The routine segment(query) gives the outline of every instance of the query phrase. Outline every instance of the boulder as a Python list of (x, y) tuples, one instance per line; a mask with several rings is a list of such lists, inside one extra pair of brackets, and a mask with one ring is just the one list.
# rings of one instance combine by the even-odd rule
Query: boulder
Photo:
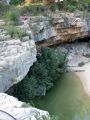
[(3, 120), (50, 120), (49, 113), (46, 111), (41, 110), (34, 108), (31, 106), (23, 102), (19, 101), (18, 100), (17, 98), (10, 96), (4, 93), (0, 93), (0, 119)]

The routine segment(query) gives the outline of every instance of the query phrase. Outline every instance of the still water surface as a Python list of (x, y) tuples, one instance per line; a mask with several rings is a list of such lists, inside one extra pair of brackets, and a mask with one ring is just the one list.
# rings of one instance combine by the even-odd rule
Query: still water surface
[(36, 107), (40, 109), (42, 109), (48, 111), (49, 111), (50, 114), (59, 116), (59, 120), (90, 120), (90, 97), (88, 97), (84, 90), (81, 82), (79, 78), (73, 73), (66, 73), (62, 78), (62, 79), (57, 81), (53, 88), (47, 93), (45, 97), (39, 98), (38, 98), (33, 101)]

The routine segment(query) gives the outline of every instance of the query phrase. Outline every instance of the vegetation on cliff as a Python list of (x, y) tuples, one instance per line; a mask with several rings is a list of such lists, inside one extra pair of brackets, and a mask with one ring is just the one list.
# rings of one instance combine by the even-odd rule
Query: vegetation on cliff
[(15, 86), (14, 91), (15, 96), (19, 97), (20, 99), (25, 100), (25, 101), (35, 97), (36, 96), (41, 96), (45, 95), (48, 90), (53, 87), (55, 81), (59, 79), (60, 79), (60, 78), (62, 74), (65, 70), (65, 66), (67, 62), (67, 53), (63, 52), (61, 52), (61, 53), (51, 48), (44, 48), (40, 51), (42, 52), (37, 56), (37, 62), (33, 65), (28, 74), (25, 78), (25, 79), (20, 82), (20, 83)]
[[(89, 10), (90, 1), (88, 0), (77, 0), (79, 1), (73, 0), (63, 0), (62, 2), (58, 1), (59, 2), (54, 2), (50, 1), (52, 2), (46, 0), (37, 0), (32, 0), (31, 3), (29, 2), (26, 4), (24, 0), (11, 0), (10, 5), (6, 5), (5, 3), (5, 5), (0, 2), (0, 15), (4, 15), (8, 10), (11, 10), (11, 5), (13, 8), (13, 4), (15, 7), (15, 5), (19, 5), (21, 6), (17, 6), (18, 10), (17, 14), (18, 13), (20, 12), (20, 15), (25, 15), (25, 14), (29, 16), (33, 15), (34, 16), (38, 15), (42, 15), (46, 13), (48, 12), (46, 11), (50, 11), (54, 12), (58, 10), (58, 11), (61, 10), (65, 11), (74, 12), (75, 10), (79, 10), (84, 11), (85, 9)], [(46, 3), (49, 2), (47, 3), (49, 4), (44, 4), (45, 2), (46, 1)]]

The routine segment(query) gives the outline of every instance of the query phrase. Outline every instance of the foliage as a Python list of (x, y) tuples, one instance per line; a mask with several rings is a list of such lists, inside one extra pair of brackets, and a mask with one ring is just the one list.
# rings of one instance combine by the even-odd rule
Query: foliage
[(10, 6), (2, 3), (0, 1), (0, 16), (3, 16), (4, 15), (6, 11), (8, 11)]
[(16, 37), (15, 38), (17, 37), (21, 39), (22, 39), (22, 37), (26, 36), (26, 31), (25, 30), (12, 25), (9, 25), (1, 27), (1, 28), (7, 31), (7, 34), (11, 35), (12, 38)]
[(79, 67), (83, 67), (85, 64), (83, 61), (78, 64)]
[(20, 16), (17, 8), (13, 7), (12, 7), (9, 9), (10, 10), (5, 13), (5, 17), (6, 23), (17, 25), (20, 23)]
[(83, 0), (84, 3), (90, 4), (90, 0)]
[(58, 116), (53, 115), (49, 117), (51, 117), (51, 120), (60, 120)]
[(90, 58), (90, 53), (88, 53), (84, 55), (85, 57)]
[(78, 8), (74, 5), (72, 5), (68, 4), (67, 6), (67, 10), (71, 11), (69, 12), (73, 12)]
[(11, 0), (10, 3), (10, 4), (15, 5), (20, 4), (25, 1), (23, 0)]
[(63, 2), (51, 3), (49, 5), (49, 9), (53, 11), (59, 10), (70, 11), (68, 12), (73, 12), (78, 9), (79, 10), (83, 11), (86, 7), (87, 8), (88, 5), (90, 5), (90, 0), (63, 0)]
[[(24, 92), (24, 98), (27, 98), (28, 96), (28, 99), (33, 98), (35, 95), (36, 97), (36, 90), (37, 82), (35, 77), (33, 76), (30, 77), (30, 79), (27, 75), (25, 78), (25, 82), (21, 82), (21, 85), (19, 85), (19, 91), (20, 95), (22, 95)], [(21, 96), (21, 97), (22, 97), (23, 96)]]
[(49, 9), (54, 12), (59, 9), (58, 5), (59, 4), (53, 3), (49, 5)]
[(40, 51), (42, 52), (37, 56), (37, 61), (30, 70), (30, 71), (27, 76), (26, 76), (24, 80), (23, 80), (15, 87), (14, 94), (23, 100), (27, 99), (28, 101), (30, 98), (34, 98), (36, 96), (42, 96), (46, 94), (46, 90), (47, 92), (53, 85), (56, 80), (60, 79), (60, 77), (65, 70), (66, 58), (66, 53), (60, 53), (54, 49), (50, 48), (44, 48)]
[(26, 13), (26, 15), (35, 16), (39, 15), (44, 14), (46, 9), (45, 8), (42, 4), (27, 4), (29, 5), (25, 6), (19, 8), (20, 12), (21, 15), (25, 15)]

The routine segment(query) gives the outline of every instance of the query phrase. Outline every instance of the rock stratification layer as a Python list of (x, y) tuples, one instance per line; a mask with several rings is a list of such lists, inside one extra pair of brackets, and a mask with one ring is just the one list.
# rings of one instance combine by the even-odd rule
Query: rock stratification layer
[(55, 14), (54, 12), (54, 14), (50, 14), (49, 17), (42, 17), (30, 18), (30, 22), (31, 20), (32, 22), (30, 25), (31, 30), (33, 34), (32, 36), (33, 36), (32, 38), (34, 39), (37, 44), (37, 45), (46, 46), (47, 46), (60, 43), (63, 42), (69, 42), (79, 39), (83, 38), (87, 36), (88, 38), (90, 31), (90, 17), (89, 13), (77, 11), (78, 12), (73, 13), (59, 12)]
[(18, 39), (12, 39), (8, 38), (6, 39), (4, 35), (3, 39), (0, 35), (0, 92), (4, 92), (12, 86), (12, 85), (17, 83), (24, 78), (27, 74), (30, 68), (36, 60), (36, 48), (34, 43), (35, 42), (31, 40), (23, 42), (22, 42)]

